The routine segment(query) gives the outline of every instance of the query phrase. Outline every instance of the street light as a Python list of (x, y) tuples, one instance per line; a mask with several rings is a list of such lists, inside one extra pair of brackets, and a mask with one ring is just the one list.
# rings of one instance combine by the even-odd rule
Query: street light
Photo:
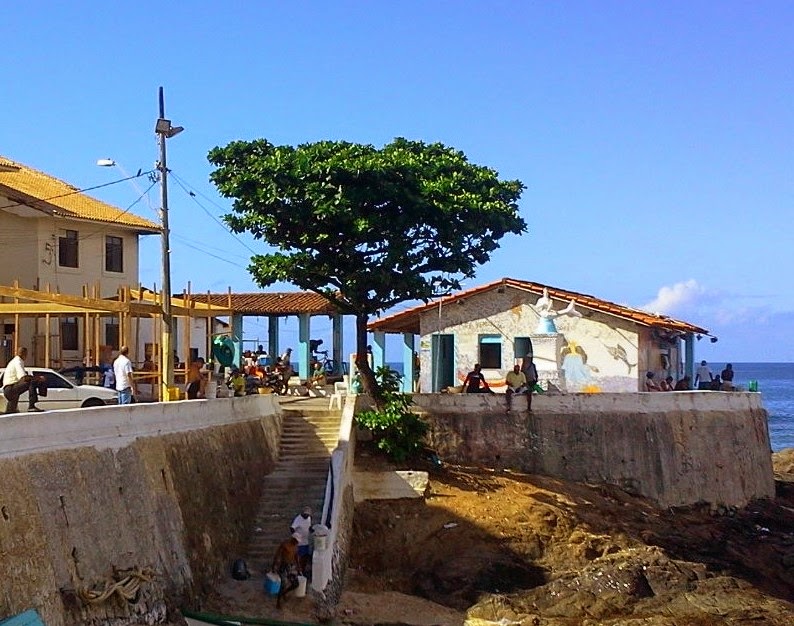
[(171, 121), (165, 118), (163, 86), (159, 90), (159, 115), (155, 127), (155, 132), (158, 137), (160, 156), (157, 168), (160, 173), (161, 199), (160, 217), (162, 230), (161, 238), (162, 244), (162, 314), (163, 320), (161, 342), (160, 360), (162, 379), (160, 397), (162, 401), (170, 401), (170, 395), (169, 388), (173, 387), (174, 379), (172, 346), (171, 280), (170, 271), (170, 256), (168, 206), (166, 140), (182, 132), (184, 128), (180, 126), (172, 126)]

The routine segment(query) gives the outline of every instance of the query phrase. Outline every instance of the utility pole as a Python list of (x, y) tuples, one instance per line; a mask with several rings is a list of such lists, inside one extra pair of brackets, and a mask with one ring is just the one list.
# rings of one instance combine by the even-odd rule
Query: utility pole
[(168, 200), (166, 140), (185, 130), (181, 126), (173, 127), (170, 120), (165, 119), (163, 86), (159, 90), (159, 116), (156, 123), (155, 131), (158, 137), (159, 149), (159, 161), (157, 167), (160, 173), (161, 204), (160, 213), (161, 228), (162, 280), (162, 328), (160, 358), (161, 384), (160, 395), (161, 401), (170, 401), (170, 395), (169, 388), (174, 387), (174, 370), (172, 340), (173, 320), (171, 309), (171, 286)]

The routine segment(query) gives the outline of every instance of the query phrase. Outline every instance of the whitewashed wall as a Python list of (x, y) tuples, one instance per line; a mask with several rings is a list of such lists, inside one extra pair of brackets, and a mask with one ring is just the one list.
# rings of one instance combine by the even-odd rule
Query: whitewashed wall
[[(504, 377), (514, 364), (514, 337), (532, 337), (538, 324), (539, 316), (529, 303), (534, 303), (539, 297), (507, 287), (502, 294), (494, 290), (434, 308), (422, 315), (420, 322), (420, 387), (424, 390), (432, 390), (432, 335), (437, 332), (455, 335), (455, 376), (459, 385), (478, 360), (480, 334), (500, 334), (502, 338), (502, 363), (500, 368), (483, 370), (487, 379), (498, 391), (504, 389)], [(563, 347), (572, 341), (580, 347), (579, 353), (587, 357), (577, 365), (575, 358), (565, 363), (562, 354), (557, 354), (557, 367), (576, 367), (579, 377), (588, 376), (587, 385), (593, 390), (614, 392), (637, 391), (647, 369), (663, 372), (658, 354), (658, 347), (650, 341), (650, 335), (635, 324), (619, 318), (595, 312), (579, 307), (582, 317), (561, 316), (555, 320), (558, 331), (564, 338)], [(553, 308), (560, 310), (568, 303), (555, 300)], [(580, 390), (584, 383), (578, 382), (570, 391)], [(678, 359), (676, 354), (670, 361)]]

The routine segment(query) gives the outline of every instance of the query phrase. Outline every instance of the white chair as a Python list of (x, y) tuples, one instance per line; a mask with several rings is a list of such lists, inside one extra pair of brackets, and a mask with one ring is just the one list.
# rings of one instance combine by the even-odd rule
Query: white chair
[(334, 408), (335, 404), (341, 411), (342, 407), (342, 399), (347, 396), (348, 392), (348, 387), (346, 382), (334, 382), (334, 393), (330, 397), (329, 406), (329, 410)]
[(291, 376), (287, 383), (287, 395), (302, 395), (301, 389), (302, 385), (301, 380), (299, 376)]

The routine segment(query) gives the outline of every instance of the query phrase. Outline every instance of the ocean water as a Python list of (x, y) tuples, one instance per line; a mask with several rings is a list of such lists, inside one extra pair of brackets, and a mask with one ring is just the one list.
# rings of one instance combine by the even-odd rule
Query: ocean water
[[(750, 381), (758, 381), (758, 389), (762, 396), (763, 403), (769, 415), (769, 431), (772, 450), (776, 452), (786, 448), (794, 448), (794, 363), (733, 363), (733, 368), (735, 372), (734, 383), (747, 390)], [(720, 372), (724, 364), (714, 362), (709, 364), (715, 373)]]
[[(772, 450), (776, 452), (786, 448), (794, 448), (794, 363), (732, 363), (735, 373), (734, 384), (748, 390), (750, 381), (757, 381), (764, 405), (769, 415), (769, 431)], [(725, 364), (717, 361), (710, 364), (715, 374), (721, 372)], [(389, 366), (398, 371), (402, 371), (402, 363), (390, 362)]]

